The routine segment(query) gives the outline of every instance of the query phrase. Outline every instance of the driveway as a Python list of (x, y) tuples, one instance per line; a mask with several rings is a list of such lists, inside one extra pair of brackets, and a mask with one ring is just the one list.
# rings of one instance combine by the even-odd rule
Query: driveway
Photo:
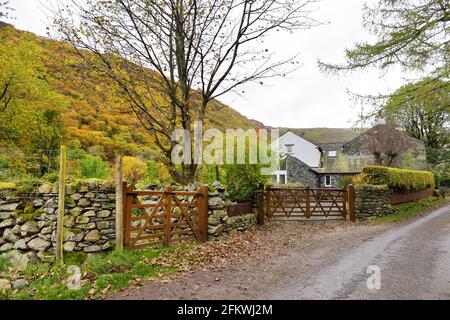
[[(272, 225), (274, 231), (261, 248), (262, 259), (252, 259), (244, 263), (236, 263), (225, 266), (213, 266), (207, 270), (198, 270), (178, 279), (166, 282), (151, 282), (140, 288), (128, 290), (110, 297), (112, 299), (284, 299), (450, 299), (450, 204), (415, 220), (400, 224), (377, 226), (366, 224), (336, 223), (330, 222), (294, 222)], [(368, 290), (367, 278), (374, 279), (379, 275), (380, 287), (374, 286)]]

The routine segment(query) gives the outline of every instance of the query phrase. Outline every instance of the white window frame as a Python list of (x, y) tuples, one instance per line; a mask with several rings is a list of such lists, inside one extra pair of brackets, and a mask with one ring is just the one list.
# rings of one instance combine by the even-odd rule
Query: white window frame
[[(332, 179), (331, 175), (325, 175), (324, 183), (325, 187), (331, 187), (332, 185)], [(327, 184), (327, 178), (329, 178), (329, 184)]]
[(293, 153), (293, 146), (295, 145), (291, 144), (287, 144), (285, 145), (286, 149), (286, 153)]

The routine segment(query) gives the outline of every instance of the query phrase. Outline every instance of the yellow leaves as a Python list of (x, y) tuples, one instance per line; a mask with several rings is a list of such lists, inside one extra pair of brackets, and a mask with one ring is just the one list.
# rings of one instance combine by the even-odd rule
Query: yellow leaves
[(142, 179), (145, 174), (147, 169), (147, 165), (146, 164), (142, 159), (134, 157), (127, 156), (123, 158), (123, 174), (125, 179), (129, 182), (133, 184), (135, 184), (140, 180)]

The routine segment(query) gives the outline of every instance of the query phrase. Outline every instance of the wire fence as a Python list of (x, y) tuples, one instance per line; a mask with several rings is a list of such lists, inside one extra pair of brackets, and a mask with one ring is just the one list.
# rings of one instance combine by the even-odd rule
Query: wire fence
[[(32, 198), (38, 192), (39, 186), (46, 182), (55, 183), (58, 181), (60, 166), (60, 149), (25, 149), (6, 147), (0, 147), (0, 183), (7, 186), (13, 184), (21, 190), (23, 194), (29, 194)], [(78, 148), (68, 148), (67, 156), (66, 176), (68, 180), (93, 178), (100, 179), (108, 179), (112, 178), (112, 165), (100, 156), (87, 154)]]

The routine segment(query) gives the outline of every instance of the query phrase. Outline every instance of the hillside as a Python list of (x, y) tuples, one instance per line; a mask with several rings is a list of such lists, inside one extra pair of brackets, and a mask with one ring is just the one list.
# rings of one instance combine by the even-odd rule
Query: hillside
[[(31, 33), (20, 31), (9, 25), (0, 22), (0, 50), (9, 50), (4, 54), (8, 61), (15, 59), (11, 55), (17, 55), (17, 59), (21, 59), (19, 52), (29, 49), (31, 58), (36, 59), (35, 79), (44, 80), (49, 89), (49, 95), (61, 102), (64, 126), (67, 130), (66, 143), (80, 146), (91, 153), (101, 155), (107, 159), (112, 160), (115, 153), (119, 150), (127, 155), (149, 157), (158, 153), (157, 149), (153, 146), (148, 133), (137, 120), (134, 115), (126, 109), (126, 103), (116, 94), (113, 84), (106, 82), (84, 68), (80, 63), (78, 56), (70, 46), (47, 38), (37, 36)], [(230, 107), (214, 100), (210, 105), (210, 110), (206, 123), (207, 127), (214, 127), (219, 129), (230, 128), (250, 128), (255, 127), (256, 123), (242, 115)], [(30, 99), (22, 104), (44, 105), (45, 103)]]

